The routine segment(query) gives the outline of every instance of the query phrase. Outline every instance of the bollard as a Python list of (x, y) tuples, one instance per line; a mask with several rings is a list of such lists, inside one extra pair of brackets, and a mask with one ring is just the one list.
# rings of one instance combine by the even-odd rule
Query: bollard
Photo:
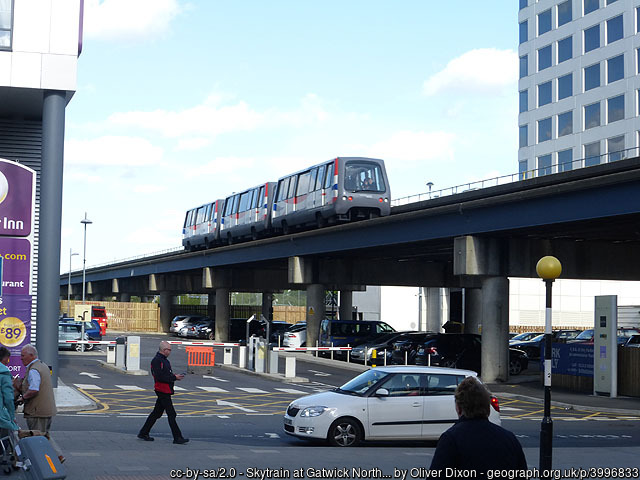
[(286, 357), (285, 368), (285, 377), (288, 378), (294, 378), (296, 375), (296, 358), (292, 356), (293, 357)]
[(240, 347), (239, 348), (239, 353), (238, 364), (239, 368), (247, 368), (247, 361), (246, 363), (247, 357), (247, 348), (246, 346), (242, 346)]
[(122, 368), (126, 368), (126, 338), (122, 337), (118, 337), (116, 340), (116, 344), (115, 363), (116, 367)]
[(278, 372), (278, 362), (279, 358), (278, 353), (277, 351), (270, 351), (269, 354), (269, 373), (272, 374), (277, 374)]
[(126, 351), (126, 371), (135, 371), (140, 370), (140, 336), (127, 336)]
[(256, 341), (255, 346), (254, 367), (254, 371), (258, 373), (264, 373), (265, 371), (266, 350), (264, 342), (260, 341)]
[(331, 360), (335, 359), (334, 358), (334, 353), (333, 349), (334, 345), (332, 341), (331, 343), (331, 345), (332, 351), (331, 349), (330, 356)]
[(387, 351), (385, 347), (384, 354), (384, 366), (388, 365), (387, 364)]
[(115, 364), (116, 362), (116, 345), (107, 345), (107, 363), (111, 364)]
[(232, 364), (233, 351), (231, 347), (225, 347), (224, 350), (223, 359), (223, 363), (224, 365), (228, 365)]
[[(377, 357), (377, 351), (374, 349), (373, 348), (372, 354), (371, 367), (374, 368), (378, 365), (376, 365), (377, 361), (376, 359)], [(366, 359), (366, 356), (365, 357)]]

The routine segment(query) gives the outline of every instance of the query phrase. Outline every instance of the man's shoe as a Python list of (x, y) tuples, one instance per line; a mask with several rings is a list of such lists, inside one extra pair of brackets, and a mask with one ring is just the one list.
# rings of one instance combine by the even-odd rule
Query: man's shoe
[(174, 439), (173, 442), (175, 444), (185, 444), (189, 442), (189, 439), (187, 438), (177, 438), (179, 439)]
[(137, 437), (145, 441), (154, 441), (154, 438), (148, 435), (149, 434), (144, 435), (142, 434), (138, 434)]

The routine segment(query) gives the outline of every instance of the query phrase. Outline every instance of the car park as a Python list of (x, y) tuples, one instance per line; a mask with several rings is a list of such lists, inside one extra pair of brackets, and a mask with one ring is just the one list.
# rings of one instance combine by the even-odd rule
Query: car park
[[(544, 340), (544, 332), (535, 337), (527, 341), (515, 342), (510, 342), (510, 347), (512, 347), (523, 351), (527, 354), (528, 358), (540, 358), (541, 347)], [(552, 342), (572, 342), (576, 340), (578, 335), (582, 334), (582, 330), (556, 330), (552, 332)]]
[(397, 365), (414, 365), (417, 351), (420, 346), (429, 338), (436, 334), (433, 332), (414, 332), (402, 336), (392, 342), (392, 347), (391, 363)]
[(200, 321), (209, 319), (210, 318), (205, 316), (199, 315), (187, 315), (185, 316), (181, 315), (175, 317), (171, 322), (169, 332), (177, 336), (187, 336), (185, 331), (183, 335), (180, 333), (183, 327), (194, 324)]
[(365, 362), (365, 357), (367, 363), (371, 363), (373, 352), (376, 351), (376, 357), (380, 363), (385, 364), (385, 353), (386, 355), (386, 363), (391, 363), (390, 361), (393, 347), (393, 342), (410, 333), (417, 333), (413, 331), (407, 331), (403, 332), (395, 332), (387, 333), (369, 340), (356, 346), (352, 349), (350, 354), (351, 360), (358, 362)]
[[(628, 339), (634, 335), (640, 334), (640, 330), (632, 327), (621, 327), (617, 329), (617, 343), (621, 345), (626, 343)], [(588, 329), (583, 331), (577, 336), (570, 341), (573, 343), (594, 343), (594, 329)]]
[[(79, 340), (83, 338), (80, 322), (70, 321), (72, 322), (59, 321), (58, 326), (58, 349), (74, 349), (77, 351), (82, 351), (82, 344), (72, 343), (66, 343), (70, 340)], [(84, 350), (89, 351), (93, 349), (94, 345), (92, 344), (84, 344)], [(84, 340), (89, 340), (87, 333), (85, 333)]]
[(323, 319), (320, 324), (318, 339), (318, 345), (321, 347), (334, 347), (353, 346), (358, 344), (367, 338), (386, 333), (394, 332), (396, 330), (386, 323), (381, 321), (350, 320)]
[(295, 348), (306, 347), (306, 322), (302, 322), (292, 325), (285, 333), (283, 339), (283, 346), (286, 347)]
[(519, 334), (518, 334), (511, 338), (509, 341), (510, 344), (513, 343), (531, 340), (532, 339), (537, 336), (543, 333), (544, 332), (524, 332)]
[[(342, 386), (331, 391), (313, 394), (294, 400), (288, 407), (284, 416), (284, 430), (287, 434), (305, 439), (327, 440), (333, 446), (348, 447), (357, 445), (364, 440), (436, 440), (458, 420), (455, 408), (454, 394), (458, 384), (467, 376), (477, 376), (473, 371), (435, 367), (388, 366), (367, 370)], [(500, 426), (499, 404), (496, 398), (492, 396), (489, 420)]]

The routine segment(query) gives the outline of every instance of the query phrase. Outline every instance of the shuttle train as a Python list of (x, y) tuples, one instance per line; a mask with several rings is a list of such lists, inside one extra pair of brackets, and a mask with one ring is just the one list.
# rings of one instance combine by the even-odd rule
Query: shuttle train
[(390, 189), (383, 160), (359, 157), (339, 157), (283, 177), (276, 182), (267, 182), (200, 206), (187, 211), (183, 227), (183, 246), (188, 250), (211, 247), (239, 241), (289, 233), (296, 230), (389, 215), (390, 211)]

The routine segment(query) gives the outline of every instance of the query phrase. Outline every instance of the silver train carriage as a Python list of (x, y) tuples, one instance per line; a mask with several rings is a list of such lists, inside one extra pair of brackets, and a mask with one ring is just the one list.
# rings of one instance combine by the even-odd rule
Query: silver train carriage
[(327, 224), (390, 215), (390, 189), (383, 160), (359, 157), (339, 157), (331, 161), (316, 165), (279, 179), (277, 191), (272, 210), (272, 227), (287, 234), (291, 228), (312, 225), (322, 227)]
[(268, 182), (190, 210), (186, 214), (183, 230), (183, 246), (189, 250), (209, 247), (224, 243), (229, 244), (241, 239), (256, 239), (276, 232), (289, 233), (292, 228), (299, 228), (311, 225), (322, 227), (328, 224), (390, 215), (390, 189), (383, 160), (360, 157), (339, 157), (330, 161), (319, 164), (281, 178), (276, 182)]

